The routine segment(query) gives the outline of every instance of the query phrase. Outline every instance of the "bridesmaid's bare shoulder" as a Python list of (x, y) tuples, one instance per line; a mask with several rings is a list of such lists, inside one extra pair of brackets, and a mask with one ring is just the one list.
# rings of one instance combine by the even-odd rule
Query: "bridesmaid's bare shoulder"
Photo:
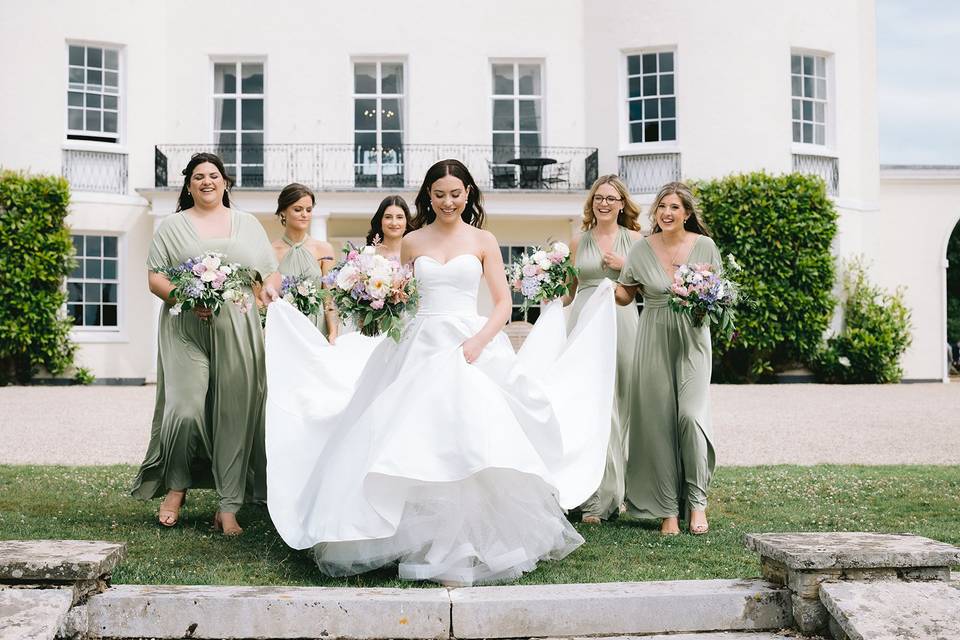
[(318, 261), (326, 259), (334, 259), (334, 250), (332, 244), (327, 241), (311, 238), (307, 245), (311, 253)]

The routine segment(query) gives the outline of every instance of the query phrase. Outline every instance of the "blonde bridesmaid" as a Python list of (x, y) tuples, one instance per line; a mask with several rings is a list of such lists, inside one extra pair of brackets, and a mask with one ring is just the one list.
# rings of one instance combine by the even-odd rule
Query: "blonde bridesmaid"
[(626, 491), (627, 507), (634, 516), (660, 519), (662, 535), (679, 534), (679, 518), (689, 516), (688, 530), (694, 535), (705, 534), (709, 528), (706, 517), (707, 493), (715, 466), (715, 451), (711, 435), (710, 384), (712, 365), (711, 339), (709, 326), (694, 327), (689, 318), (668, 308), (668, 294), (676, 269), (684, 263), (708, 263), (720, 267), (720, 254), (700, 216), (694, 199), (687, 185), (675, 181), (662, 187), (651, 208), (652, 234), (633, 245), (622, 270), (616, 292), (617, 304), (632, 305), (638, 289), (643, 295), (644, 303), (635, 344)]
[[(631, 198), (624, 184), (617, 175), (603, 175), (595, 181), (584, 204), (581, 235), (573, 240), (570, 250), (579, 274), (572, 284), (571, 293), (563, 302), (572, 304), (568, 328), (573, 329), (584, 306), (605, 278), (617, 282), (629, 249), (641, 238), (638, 220), (640, 210)], [(581, 507), (583, 523), (595, 524), (618, 513), (624, 499), (627, 444), (627, 427), (630, 422), (629, 391), (632, 385), (633, 351), (639, 318), (635, 304), (617, 308), (617, 353), (616, 394), (605, 471), (600, 487)]]
[[(286, 186), (279, 195), (276, 213), (284, 228), (283, 234), (273, 245), (281, 274), (285, 276), (311, 276), (319, 279), (329, 271), (335, 263), (333, 246), (328, 242), (312, 238), (309, 234), (315, 203), (315, 194), (307, 187), (298, 183), (293, 183)], [(309, 318), (330, 342), (334, 342), (337, 336), (339, 321), (331, 304), (324, 311)]]

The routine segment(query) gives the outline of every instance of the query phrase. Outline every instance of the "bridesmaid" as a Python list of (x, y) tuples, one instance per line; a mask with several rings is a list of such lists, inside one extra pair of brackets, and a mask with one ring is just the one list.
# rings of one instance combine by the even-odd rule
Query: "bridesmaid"
[(245, 487), (256, 436), (263, 436), (265, 385), (263, 334), (257, 312), (244, 312), (234, 304), (225, 304), (217, 317), (205, 307), (175, 316), (169, 315), (173, 286), (157, 269), (173, 266), (210, 250), (225, 254), (226, 259), (257, 271), (265, 282), (260, 295), (268, 300), (276, 297), (280, 279), (274, 255), (262, 225), (254, 216), (231, 209), (227, 187), (230, 182), (219, 156), (198, 152), (186, 166), (176, 214), (165, 217), (154, 237), (147, 261), (149, 290), (163, 302), (159, 322), (156, 402), (149, 445), (132, 490), (132, 496), (147, 500), (166, 494), (158, 513), (160, 524), (169, 527), (176, 525), (188, 488), (215, 487), (220, 501), (213, 525), (228, 536), (243, 532), (235, 517), (246, 497)]
[[(641, 238), (638, 221), (639, 209), (630, 196), (625, 185), (617, 175), (604, 175), (595, 181), (584, 205), (582, 224), (582, 234), (571, 242), (571, 252), (579, 272), (564, 303), (573, 302), (569, 318), (569, 329), (574, 327), (584, 306), (604, 278), (617, 282), (630, 247)], [(616, 395), (605, 472), (599, 488), (581, 507), (583, 523), (596, 524), (618, 512), (624, 500), (624, 491), (627, 443), (627, 427), (629, 423), (629, 391), (631, 387), (633, 364), (633, 353), (639, 319), (635, 304), (617, 309), (617, 354)]]
[(370, 222), (370, 227), (366, 239), (367, 246), (377, 244), (377, 253), (386, 257), (394, 257), (399, 261), (402, 238), (410, 231), (410, 213), (408, 205), (400, 195), (392, 195), (384, 198)]
[[(272, 244), (279, 266), (279, 272), (285, 276), (296, 276), (309, 275), (319, 279), (329, 271), (334, 264), (334, 252), (331, 243), (309, 237), (309, 230), (315, 203), (315, 196), (309, 188), (299, 183), (293, 183), (286, 186), (279, 195), (276, 213), (284, 227), (284, 232), (280, 239)], [(327, 339), (333, 344), (337, 336), (339, 322), (332, 306), (328, 306), (323, 314), (316, 314), (310, 318)]]
[(689, 318), (668, 308), (668, 291), (677, 267), (685, 263), (710, 263), (719, 268), (720, 254), (701, 218), (689, 188), (682, 182), (666, 184), (659, 192), (651, 208), (652, 233), (632, 246), (621, 274), (616, 292), (617, 304), (632, 306), (638, 287), (645, 298), (635, 345), (633, 390), (631, 394), (630, 430), (626, 490), (628, 509), (638, 517), (661, 518), (661, 535), (679, 534), (678, 518), (689, 512), (689, 531), (697, 536), (707, 532), (707, 492), (715, 466), (715, 450), (712, 442), (709, 392), (712, 364), (711, 338), (709, 326), (694, 327)]

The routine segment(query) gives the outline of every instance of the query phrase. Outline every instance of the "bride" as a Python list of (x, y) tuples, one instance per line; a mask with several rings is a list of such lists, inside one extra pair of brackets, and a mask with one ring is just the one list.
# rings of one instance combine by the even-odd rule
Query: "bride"
[[(549, 304), (518, 355), (501, 330), (510, 316), (511, 301), (497, 238), (481, 228), (484, 218), (481, 193), (466, 167), (457, 160), (443, 160), (429, 169), (416, 199), (415, 229), (402, 240), (401, 261), (413, 264), (420, 295), (419, 311), (404, 329), (400, 342), (348, 334), (331, 347), (304, 315), (282, 300), (272, 303), (266, 330), (268, 503), (271, 516), (283, 540), (294, 549), (312, 548), (320, 570), (332, 576), (350, 575), (397, 563), (400, 578), (463, 585), (507, 581), (535, 568), (538, 560), (563, 558), (584, 541), (565, 517), (564, 509), (580, 505), (599, 485), (604, 468), (614, 383), (616, 332), (612, 288), (602, 288), (585, 309), (574, 335), (567, 337), (560, 301)], [(495, 304), (488, 319), (477, 314), (477, 291), (482, 278)]]

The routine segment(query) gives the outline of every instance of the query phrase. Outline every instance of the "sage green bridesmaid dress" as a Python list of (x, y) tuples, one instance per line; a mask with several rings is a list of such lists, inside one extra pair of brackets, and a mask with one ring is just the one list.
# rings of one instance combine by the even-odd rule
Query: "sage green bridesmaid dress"
[[(172, 316), (166, 303), (161, 306), (159, 322), (156, 400), (149, 445), (132, 490), (132, 495), (143, 500), (159, 497), (172, 489), (215, 488), (220, 498), (219, 511), (236, 513), (247, 498), (265, 498), (265, 468), (250, 468), (253, 449), (263, 450), (265, 385), (263, 333), (256, 307), (246, 313), (230, 303), (223, 305), (218, 316), (202, 321), (191, 311)], [(223, 252), (228, 262), (235, 262), (259, 272), (264, 279), (278, 268), (273, 249), (260, 222), (252, 215), (231, 210), (231, 236), (211, 239), (200, 238), (188, 217), (183, 212), (167, 216), (154, 236), (146, 265), (152, 271), (177, 264), (208, 251)]]
[[(672, 282), (658, 260), (648, 240), (644, 238), (633, 245), (618, 281), (627, 286), (640, 286), (644, 301), (633, 357), (634, 376), (631, 397), (626, 493), (629, 514), (643, 518), (687, 517), (688, 510), (705, 510), (709, 485), (715, 466), (715, 451), (712, 439), (709, 388), (712, 366), (711, 336), (708, 326), (694, 327), (690, 319), (669, 308), (667, 291)], [(711, 238), (699, 235), (686, 262), (720, 264), (720, 254)]]
[[(305, 275), (317, 278), (319, 280), (322, 276), (322, 271), (315, 257), (305, 245), (306, 239), (295, 243), (284, 235), (280, 239), (290, 248), (281, 260), (278, 269), (283, 276), (301, 276)], [(325, 337), (329, 336), (324, 313), (321, 311), (308, 317)]]
[[(605, 470), (600, 487), (581, 507), (584, 516), (594, 516), (605, 519), (617, 512), (624, 499), (627, 444), (627, 428), (630, 418), (629, 392), (632, 386), (633, 372), (633, 358), (639, 319), (636, 305), (617, 307), (617, 348), (616, 393)], [(591, 229), (582, 234), (575, 257), (575, 264), (579, 271), (576, 296), (572, 304), (569, 319), (569, 329), (573, 329), (583, 307), (605, 278), (616, 282), (620, 275), (619, 271), (605, 266), (602, 261), (602, 254)], [(627, 256), (634, 241), (626, 227), (619, 227), (613, 246), (614, 251), (623, 256)]]

